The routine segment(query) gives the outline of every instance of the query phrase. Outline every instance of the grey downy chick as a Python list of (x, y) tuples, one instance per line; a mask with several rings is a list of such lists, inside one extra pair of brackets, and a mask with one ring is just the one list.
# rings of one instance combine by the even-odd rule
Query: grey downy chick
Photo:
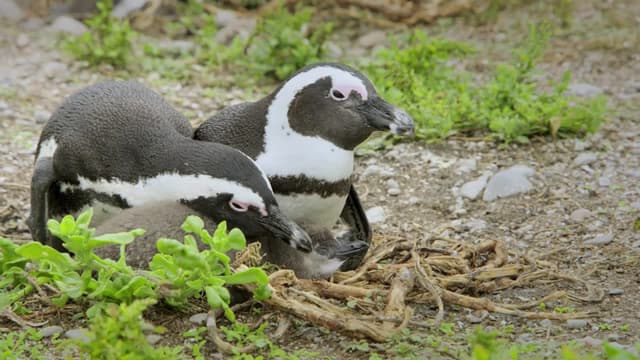
[[(154, 255), (157, 253), (156, 240), (163, 237), (181, 240), (185, 234), (180, 227), (187, 215), (198, 215), (204, 220), (206, 230), (213, 231), (217, 225), (215, 221), (200, 214), (195, 213), (193, 209), (185, 205), (174, 202), (166, 203), (125, 209), (98, 226), (96, 230), (96, 235), (129, 231), (135, 228), (142, 228), (147, 231), (144, 235), (137, 237), (135, 241), (127, 246), (126, 258), (129, 265), (138, 268), (146, 268)], [(306, 231), (312, 240), (312, 252), (306, 253), (295, 250), (283, 242), (273, 238), (248, 238), (247, 242), (260, 241), (263, 260), (293, 270), (299, 278), (326, 278), (332, 275), (350, 256), (364, 252), (369, 245), (364, 241), (354, 241), (347, 235), (335, 238), (329, 229), (318, 226), (301, 224), (302, 229)], [(119, 246), (111, 245), (100, 248), (95, 251), (100, 257), (115, 259), (119, 258)], [(206, 248), (203, 244), (199, 243), (201, 251)]]

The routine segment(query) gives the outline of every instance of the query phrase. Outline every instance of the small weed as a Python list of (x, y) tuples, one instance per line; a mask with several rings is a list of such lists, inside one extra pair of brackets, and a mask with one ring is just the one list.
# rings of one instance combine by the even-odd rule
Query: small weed
[(289, 354), (276, 344), (272, 343), (270, 339), (264, 334), (264, 330), (268, 324), (264, 322), (257, 329), (251, 330), (247, 325), (239, 323), (234, 323), (230, 326), (221, 328), (227, 340), (239, 347), (251, 344), (256, 345), (256, 352), (263, 355), (255, 357), (253, 355), (242, 353), (235, 351), (234, 359), (247, 360), (279, 359), (286, 360), (297, 360), (301, 357), (306, 358), (316, 357), (318, 354), (302, 350), (297, 351), (293, 354)]
[(268, 75), (281, 81), (307, 64), (321, 60), (324, 56), (324, 45), (325, 41), (333, 29), (333, 23), (326, 23), (317, 26), (310, 21), (313, 15), (313, 8), (299, 8), (292, 14), (281, 4), (272, 12), (267, 14), (260, 19), (255, 30), (246, 46), (248, 50), (248, 57), (246, 65), (253, 73), (260, 75)]
[(188, 331), (183, 334), (184, 337), (193, 339), (195, 343), (191, 345), (191, 350), (193, 358), (199, 360), (205, 360), (204, 356), (201, 351), (207, 341), (203, 338), (203, 334), (207, 331), (206, 327), (199, 327)]
[(368, 343), (365, 339), (360, 341), (353, 341), (347, 344), (345, 349), (349, 352), (357, 352), (355, 351), (362, 352), (369, 352), (370, 348)]
[(36, 342), (43, 339), (38, 330), (31, 328), (27, 328), (26, 330), (15, 332), (4, 333), (0, 340), (0, 358), (9, 360), (26, 359), (37, 359), (44, 358), (44, 354), (46, 350), (43, 344)]
[(111, 16), (111, 12), (113, 5), (111, 0), (101, 0), (97, 2), (98, 13), (93, 17), (86, 21), (90, 30), (78, 37), (69, 38), (63, 41), (63, 47), (72, 55), (79, 60), (83, 60), (94, 66), (104, 64), (109, 64), (115, 67), (125, 67), (129, 59), (132, 49), (131, 44), (135, 34), (126, 20), (122, 21), (116, 19)]
[(569, 307), (555, 307), (554, 310), (554, 312), (559, 313), (568, 313), (575, 312), (575, 308)]
[(601, 323), (599, 324), (598, 325), (598, 329), (601, 331), (607, 331), (612, 330), (612, 326), (610, 324), (606, 323)]

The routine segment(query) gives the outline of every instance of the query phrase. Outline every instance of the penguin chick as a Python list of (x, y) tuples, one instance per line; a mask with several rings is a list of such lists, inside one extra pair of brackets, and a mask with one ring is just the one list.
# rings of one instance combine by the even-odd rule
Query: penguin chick
[(321, 225), (328, 227), (335, 225), (348, 198), (352, 201), (358, 201), (350, 196), (351, 181), (354, 165), (354, 148), (368, 138), (374, 130), (390, 131), (396, 134), (412, 134), (414, 125), (412, 118), (404, 111), (381, 98), (370, 80), (356, 70), (345, 65), (330, 63), (320, 63), (305, 67), (294, 74), (270, 94), (255, 102), (247, 102), (227, 107), (203, 123), (195, 132), (194, 139), (224, 143), (239, 149), (254, 159), (268, 176), (282, 210), (295, 221)]
[[(195, 213), (193, 209), (183, 204), (168, 202), (126, 209), (107, 220), (96, 228), (95, 235), (128, 231), (135, 228), (142, 228), (147, 231), (127, 246), (126, 257), (128, 265), (138, 268), (145, 268), (157, 252), (156, 241), (161, 238), (183, 239), (184, 233), (180, 227), (186, 216), (195, 214), (201, 216), (205, 223), (205, 228), (211, 232), (216, 228), (216, 223), (202, 214)], [(263, 260), (281, 266), (294, 270), (297, 276), (303, 278), (326, 278), (335, 272), (345, 260), (354, 255), (367, 250), (368, 244), (361, 241), (353, 241), (344, 238), (336, 239), (328, 229), (317, 226), (301, 224), (301, 227), (310, 235), (312, 242), (312, 251), (308, 253), (303, 253), (292, 248), (281, 241), (268, 237), (247, 237), (247, 242), (260, 241)], [(119, 246), (111, 245), (96, 249), (96, 254), (104, 258), (118, 259), (119, 255)], [(206, 248), (203, 243), (198, 243), (201, 250)]]
[(303, 251), (311, 251), (311, 242), (307, 234), (297, 225), (282, 214), (265, 175), (248, 156), (233, 148), (222, 144), (196, 141), (190, 137), (192, 131), (188, 121), (158, 94), (135, 81), (105, 81), (84, 88), (68, 97), (54, 113), (43, 128), (38, 145), (31, 187), (31, 213), (28, 222), (35, 240), (47, 243), (63, 251), (61, 241), (48, 237), (46, 227), (47, 218), (76, 213), (86, 206), (97, 206), (104, 202), (112, 208), (128, 208), (157, 203), (180, 202), (211, 219), (227, 221), (231, 227), (239, 227), (248, 236), (272, 236)]

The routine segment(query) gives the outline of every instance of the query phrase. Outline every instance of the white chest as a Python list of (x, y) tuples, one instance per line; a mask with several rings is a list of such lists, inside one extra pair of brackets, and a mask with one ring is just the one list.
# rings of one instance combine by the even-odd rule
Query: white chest
[(314, 194), (276, 195), (276, 199), (282, 212), (296, 222), (304, 222), (316, 224), (331, 228), (337, 221), (344, 206), (346, 199), (346, 195), (334, 195), (324, 198)]

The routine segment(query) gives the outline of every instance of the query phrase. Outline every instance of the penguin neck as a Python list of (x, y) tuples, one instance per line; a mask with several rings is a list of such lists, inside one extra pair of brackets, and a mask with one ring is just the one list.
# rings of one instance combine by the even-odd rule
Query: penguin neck
[(352, 150), (346, 150), (329, 141), (318, 136), (309, 136), (298, 133), (291, 128), (288, 115), (290, 105), (296, 95), (306, 84), (307, 80), (303, 79), (301, 81), (294, 77), (267, 98), (271, 100), (266, 110), (266, 124), (264, 138), (264, 151), (256, 157), (256, 163), (270, 176), (295, 176), (304, 175), (310, 178), (332, 182), (337, 182), (349, 178), (353, 172), (354, 156)]

